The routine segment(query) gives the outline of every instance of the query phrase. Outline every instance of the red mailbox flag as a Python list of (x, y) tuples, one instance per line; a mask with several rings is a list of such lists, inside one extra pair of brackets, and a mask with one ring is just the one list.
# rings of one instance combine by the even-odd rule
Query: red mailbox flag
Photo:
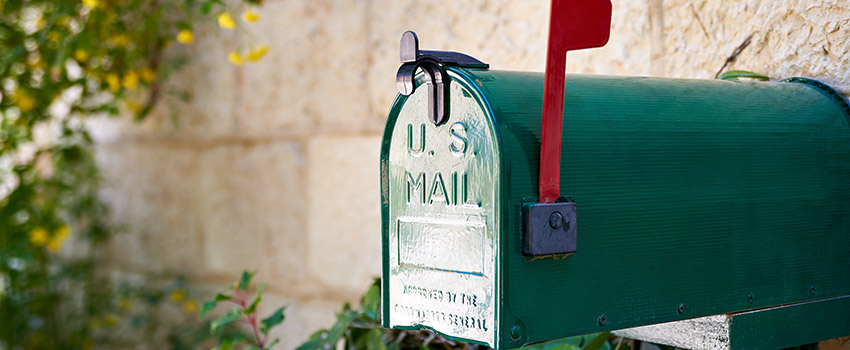
[(567, 51), (605, 46), (609, 38), (612, 7), (610, 0), (552, 0), (545, 78), (542, 120), (539, 190), (540, 203), (553, 203), (560, 196), (560, 169), (563, 115), (566, 55)]

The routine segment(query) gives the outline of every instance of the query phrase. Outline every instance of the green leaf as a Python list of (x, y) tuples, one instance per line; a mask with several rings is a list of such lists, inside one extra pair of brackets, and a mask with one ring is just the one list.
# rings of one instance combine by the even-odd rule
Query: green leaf
[[(604, 332), (598, 334), (598, 336), (589, 335), (585, 336), (585, 343), (583, 346), (583, 350), (596, 350), (605, 345), (609, 345), (608, 340), (610, 337), (610, 332)], [(593, 336), (592, 341), (587, 342), (592, 338)]]
[(261, 329), (263, 333), (266, 333), (274, 327), (284, 321), (285, 318), (284, 313), (286, 306), (282, 306), (268, 317), (261, 321), (262, 325)]
[(239, 285), (239, 289), (242, 290), (247, 290), (250, 284), (251, 279), (252, 279), (255, 274), (254, 272), (244, 271), (243, 272)]
[(578, 346), (573, 344), (561, 344), (551, 348), (550, 350), (582, 350), (581, 347)]
[(321, 349), (321, 344), (323, 343), (323, 339), (313, 339), (304, 343), (294, 350), (314, 350)]
[(214, 2), (212, 1), (207, 1), (203, 3), (200, 8), (200, 11), (202, 15), (208, 15), (211, 11), (214, 4)]
[(238, 320), (242, 317), (242, 313), (240, 309), (235, 309), (223, 315), (217, 319), (211, 322), (211, 332), (214, 333), (216, 332), (224, 326)]
[(356, 314), (354, 311), (350, 311), (343, 314), (339, 317), (337, 322), (328, 332), (327, 338), (325, 338), (324, 344), (332, 348), (335, 348), (336, 344), (348, 328), (353, 321)]
[(244, 341), (244, 338), (236, 338), (232, 339), (223, 339), (221, 345), (217, 347), (213, 348), (213, 350), (233, 350), (235, 346)]
[(231, 297), (223, 294), (222, 293), (218, 293), (213, 300), (209, 301), (203, 303), (200, 314), (199, 318), (204, 319), (208, 313), (216, 307), (218, 302), (232, 299)]
[(378, 318), (377, 316), (379, 311), (381, 296), (380, 284), (373, 284), (373, 285), (362, 298), (361, 307), (364, 315), (374, 320)]
[(740, 70), (732, 70), (723, 73), (716, 78), (722, 80), (727, 80), (736, 81), (740, 78), (749, 78), (758, 80), (763, 81), (767, 81), (771, 79), (764, 75), (748, 71)]
[(376, 328), (371, 328), (368, 332), (366, 340), (366, 350), (387, 350), (386, 346), (383, 341), (382, 336), (383, 338), (383, 333), (380, 329)]
[(320, 329), (312, 334), (309, 338), (308, 341), (299, 346), (296, 350), (313, 350), (320, 349), (324, 339), (328, 331), (324, 329)]
[(217, 301), (215, 300), (211, 300), (213, 301), (208, 301), (203, 303), (200, 314), (200, 319), (204, 319), (209, 312), (213, 310), (217, 305)]
[(258, 304), (262, 299), (262, 293), (265, 287), (265, 284), (261, 284), (258, 288), (256, 297), (249, 307), (244, 310), (245, 315), (253, 313), (255, 311)]

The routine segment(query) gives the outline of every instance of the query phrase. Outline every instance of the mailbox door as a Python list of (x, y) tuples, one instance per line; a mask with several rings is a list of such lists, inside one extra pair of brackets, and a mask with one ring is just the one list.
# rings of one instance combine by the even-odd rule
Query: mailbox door
[[(408, 329), (428, 328), (448, 337), (495, 346), (498, 298), (496, 285), (499, 280), (496, 260), (499, 235), (499, 179), (500, 159), (492, 115), (477, 88), (466, 82), (455, 71), (451, 71), (449, 120), (436, 126), (428, 116), (427, 88), (419, 88), (409, 97), (399, 96), (389, 116), (382, 147), (383, 267), (383, 322), (385, 327)], [(417, 85), (424, 85), (423, 79), (417, 79)]]

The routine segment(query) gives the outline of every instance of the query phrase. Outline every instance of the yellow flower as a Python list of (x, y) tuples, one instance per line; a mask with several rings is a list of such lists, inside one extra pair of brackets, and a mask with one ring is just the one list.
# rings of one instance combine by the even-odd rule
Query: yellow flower
[(117, 315), (113, 313), (109, 313), (105, 315), (104, 315), (103, 319), (106, 327), (112, 327), (118, 324), (119, 319), (118, 315)]
[(70, 23), (71, 18), (69, 16), (65, 15), (65, 16), (60, 17), (59, 22), (58, 20), (59, 25), (64, 26), (62, 27), (67, 27)]
[(76, 49), (73, 54), (75, 59), (80, 62), (84, 62), (88, 60), (89, 57), (87, 52), (81, 49)]
[(28, 60), (28, 62), (27, 62), (30, 67), (30, 68), (37, 69), (43, 69), (45, 68), (45, 64), (44, 60), (38, 59), (34, 60)]
[(268, 51), (268, 47), (265, 45), (259, 45), (254, 49), (248, 52), (246, 56), (249, 61), (254, 62), (255, 62), (262, 58)]
[(51, 42), (57, 43), (59, 40), (60, 35), (59, 33), (55, 31), (52, 31), (48, 33), (48, 40), (53, 41)]
[(241, 66), (244, 62), (244, 60), (241, 55), (237, 52), (236, 51), (232, 51), (228, 54), (227, 58), (231, 63), (237, 66)]
[(91, 319), (90, 319), (88, 323), (88, 327), (91, 331), (95, 332), (99, 331), (102, 327), (102, 323), (100, 319), (96, 316)]
[(155, 79), (155, 75), (153, 71), (149, 68), (143, 68), (140, 72), (141, 79), (145, 82), (147, 83), (151, 83)]
[(48, 235), (47, 231), (41, 228), (36, 228), (29, 232), (29, 238), (30, 242), (37, 246), (42, 246), (46, 243), (48, 239)]
[(119, 35), (115, 35), (110, 38), (110, 42), (113, 46), (120, 47), (126, 46), (129, 42), (129, 38), (125, 35), (121, 34), (117, 34)]
[(227, 29), (231, 29), (235, 28), (236, 24), (236, 23), (233, 18), (228, 12), (225, 12), (218, 16), (218, 24), (223, 28)]
[(248, 10), (248, 11), (242, 13), (242, 19), (246, 22), (255, 22), (260, 19), (260, 15), (256, 12), (252, 10)]
[(50, 240), (47, 245), (48, 250), (52, 252), (57, 252), (61, 250), (62, 246), (67, 239), (70, 235), (70, 229), (66, 224), (57, 230), (54, 235)]
[(196, 312), (198, 308), (198, 304), (196, 301), (192, 300), (187, 300), (182, 306), (182, 310), (186, 313), (191, 314)]
[(134, 71), (130, 71), (123, 77), (122, 82), (122, 84), (126, 89), (131, 90), (136, 90), (134, 89), (138, 86), (139, 80), (139, 74)]
[(134, 101), (130, 99), (127, 99), (123, 101), (123, 103), (124, 107), (131, 111), (135, 113), (138, 113), (142, 111), (144, 107), (141, 103)]
[(82, 0), (83, 5), (91, 9), (93, 9), (99, 6), (99, 0)]
[(179, 303), (185, 299), (186, 295), (186, 293), (181, 289), (175, 289), (170, 295), (170, 297), (169, 297), (172, 302), (176, 304)]
[(126, 297), (122, 297), (124, 298), (119, 299), (118, 306), (120, 311), (126, 311), (130, 309), (131, 303), (131, 299)]
[(120, 90), (120, 80), (117, 74), (113, 73), (109, 73), (106, 78), (107, 84), (108, 84), (110, 89), (114, 92), (116, 92)]
[(182, 30), (177, 34), (176, 39), (179, 43), (186, 44), (192, 44), (194, 39), (193, 32), (190, 30), (183, 29), (185, 30)]
[(55, 253), (61, 251), (64, 240), (60, 240), (52, 239), (47, 245), (47, 249), (51, 252)]
[(16, 91), (13, 98), (15, 104), (21, 112), (27, 112), (35, 108), (36, 104), (36, 100), (25, 93), (21, 91)]

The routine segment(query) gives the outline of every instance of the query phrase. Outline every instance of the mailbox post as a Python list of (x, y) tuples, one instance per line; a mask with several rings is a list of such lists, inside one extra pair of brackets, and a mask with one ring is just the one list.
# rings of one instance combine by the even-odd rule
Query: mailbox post
[[(561, 131), (560, 182), (568, 192), (560, 194), (575, 204), (575, 211), (548, 222), (550, 243), (575, 242), (567, 254), (536, 250), (524, 232), (523, 209), (538, 201), (543, 74), (490, 70), (484, 63), (463, 54), (419, 50), (416, 35), (407, 32), (402, 40), (402, 66), (397, 77), (400, 93), (389, 112), (381, 153), (383, 272), (383, 326), (406, 329), (428, 328), (448, 337), (506, 349), (562, 337), (719, 315), (783, 306), (786, 318), (789, 310), (831, 310), (819, 324), (786, 325), (763, 313), (769, 327), (790, 327), (801, 336), (788, 340), (755, 340), (756, 347), (785, 347), (850, 333), (850, 104), (832, 89), (814, 80), (794, 78), (779, 82), (739, 82), (633, 77), (570, 75), (566, 78), (563, 117), (567, 126)], [(748, 335), (757, 338), (759, 321)]]

